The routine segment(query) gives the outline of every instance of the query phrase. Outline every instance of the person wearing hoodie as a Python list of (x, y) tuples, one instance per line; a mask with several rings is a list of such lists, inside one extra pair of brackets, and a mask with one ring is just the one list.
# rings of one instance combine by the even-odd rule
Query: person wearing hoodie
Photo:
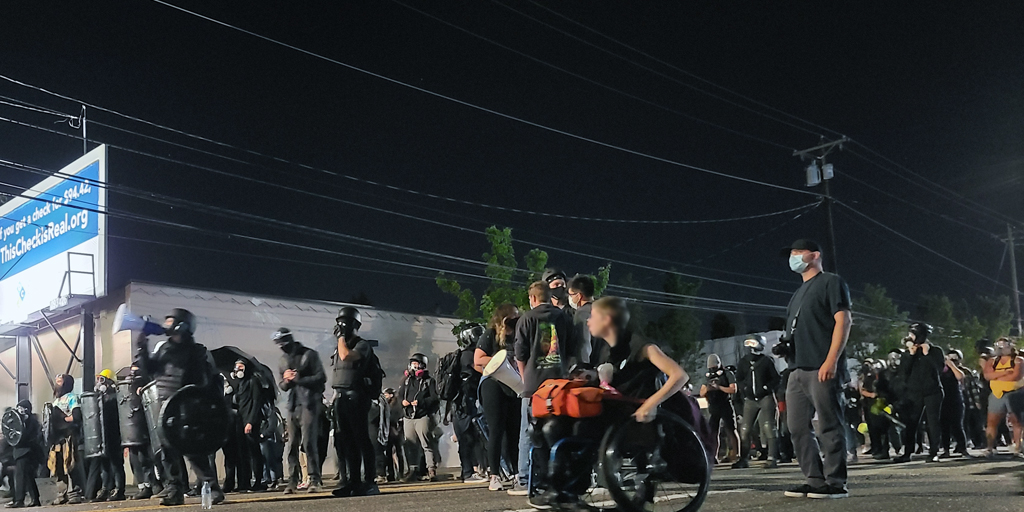
[[(12, 447), (12, 455), (14, 459), (14, 471), (11, 483), (13, 500), (5, 505), (6, 508), (12, 508), (33, 507), (41, 505), (39, 491), (35, 479), (37, 468), (43, 457), (43, 447), (42, 428), (38, 418), (32, 412), (32, 406), (30, 400), (22, 400), (16, 405), (15, 410), (22, 422), (21, 437), (17, 445)], [(27, 494), (29, 501), (24, 501)]]
[(736, 376), (723, 366), (720, 357), (716, 354), (709, 354), (707, 361), (707, 367), (706, 382), (700, 387), (700, 396), (706, 399), (708, 406), (710, 427), (714, 433), (720, 434), (723, 428), (726, 439), (727, 449), (725, 460), (731, 460), (737, 457), (737, 450), (739, 443), (735, 413), (730, 399), (737, 391)]
[(83, 420), (78, 393), (74, 393), (74, 378), (67, 374), (58, 374), (55, 379), (54, 399), (49, 417), (51, 442), (47, 464), (51, 473), (59, 484), (63, 483), (64, 487), (53, 503), (53, 505), (83, 503), (83, 488), (85, 484), (84, 459), (82, 455), (82, 424)]
[(736, 469), (749, 467), (750, 447), (755, 427), (760, 428), (761, 440), (767, 444), (768, 452), (768, 460), (765, 468), (776, 468), (778, 455), (776, 443), (777, 433), (776, 425), (778, 413), (775, 392), (780, 382), (780, 377), (772, 357), (765, 355), (766, 341), (763, 335), (750, 335), (743, 344), (750, 351), (739, 361), (736, 383), (738, 389), (744, 400), (741, 431), (741, 457), (732, 467)]
[[(437, 465), (440, 461), (436, 431), (437, 425), (435, 416), (440, 407), (440, 401), (434, 378), (427, 372), (428, 360), (424, 354), (416, 353), (410, 357), (409, 364), (397, 393), (403, 407), (404, 419), (404, 435), (409, 444), (418, 442), (423, 452), (423, 460), (426, 467), (423, 479), (429, 481), (435, 481)], [(424, 468), (412, 472), (423, 472)]]
[(941, 411), (944, 394), (941, 382), (941, 372), (946, 365), (943, 351), (931, 345), (928, 338), (932, 331), (931, 325), (921, 323), (915, 323), (910, 326), (908, 335), (904, 340), (908, 347), (907, 352), (903, 354), (899, 369), (906, 382), (906, 406), (904, 423), (908, 426), (904, 431), (903, 442), (905, 446), (905, 452), (894, 461), (899, 462), (909, 462), (917, 439), (918, 426), (925, 416), (929, 440), (929, 454), (927, 462), (938, 462), (941, 433)]

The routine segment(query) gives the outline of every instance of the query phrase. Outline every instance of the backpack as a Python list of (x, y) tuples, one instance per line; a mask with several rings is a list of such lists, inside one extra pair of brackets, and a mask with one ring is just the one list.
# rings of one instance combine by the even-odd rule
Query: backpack
[(438, 361), (435, 376), (439, 397), (442, 401), (453, 401), (458, 398), (462, 390), (462, 379), (460, 363), (462, 349), (459, 349), (444, 356)]
[(531, 411), (534, 418), (545, 418), (551, 416), (565, 416), (575, 418), (586, 418), (600, 416), (603, 410), (602, 400), (605, 390), (599, 387), (589, 386), (583, 381), (560, 379), (550, 379), (543, 382), (531, 398)]
[(376, 355), (375, 351), (371, 348), (368, 357), (364, 363), (363, 370), (363, 376), (368, 396), (372, 399), (380, 396), (383, 390), (383, 382), (386, 376), (379, 359)]

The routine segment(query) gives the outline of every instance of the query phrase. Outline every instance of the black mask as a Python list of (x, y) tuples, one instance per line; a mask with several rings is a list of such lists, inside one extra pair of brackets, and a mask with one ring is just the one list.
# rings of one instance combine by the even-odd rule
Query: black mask
[(349, 346), (356, 338), (357, 325), (352, 321), (348, 319), (341, 319), (336, 325), (334, 331), (335, 338), (344, 338)]
[(551, 289), (551, 293), (553, 297), (557, 299), (561, 303), (566, 303), (568, 296), (567, 288), (564, 286), (559, 286)]

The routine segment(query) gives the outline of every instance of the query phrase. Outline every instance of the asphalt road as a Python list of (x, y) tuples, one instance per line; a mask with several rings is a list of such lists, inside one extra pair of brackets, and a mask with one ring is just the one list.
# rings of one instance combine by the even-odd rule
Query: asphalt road
[[(935, 464), (920, 462), (899, 465), (890, 463), (863, 462), (850, 466), (850, 498), (830, 501), (786, 498), (782, 493), (785, 488), (800, 482), (799, 468), (794, 464), (787, 464), (775, 470), (717, 468), (713, 477), (712, 490), (702, 510), (712, 512), (763, 510), (769, 511), (904, 512), (971, 511), (985, 512), (1020, 511), (1024, 506), (1024, 462), (1006, 457), (994, 461), (980, 460), (953, 460)], [(227, 502), (215, 508), (224, 512), (235, 510), (249, 512), (328, 512), (337, 511), (382, 512), (494, 512), (530, 510), (526, 500), (487, 490), (485, 485), (467, 485), (459, 482), (384, 486), (380, 496), (336, 499), (327, 494), (284, 496), (274, 493), (229, 494)], [(142, 502), (100, 503), (32, 509), (38, 511), (84, 512), (90, 511), (133, 512), (167, 509), (159, 506), (155, 499)], [(200, 509), (197, 499), (189, 499), (186, 505), (169, 509)]]

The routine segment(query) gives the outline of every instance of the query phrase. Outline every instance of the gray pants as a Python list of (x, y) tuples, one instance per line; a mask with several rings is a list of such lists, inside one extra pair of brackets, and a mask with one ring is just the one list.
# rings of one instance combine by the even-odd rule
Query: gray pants
[(777, 409), (775, 400), (773, 396), (768, 396), (758, 400), (744, 399), (743, 420), (741, 434), (742, 457), (745, 459), (749, 457), (750, 443), (755, 425), (760, 425), (760, 440), (767, 444), (769, 459), (774, 460), (778, 458), (778, 453), (776, 444), (777, 434), (776, 424), (777, 420)]
[[(807, 484), (816, 487), (826, 484), (839, 486), (847, 484), (846, 442), (840, 384), (836, 378), (824, 383), (819, 382), (817, 370), (795, 369), (790, 375), (787, 388), (786, 399), (788, 426), (791, 432), (794, 449)], [(817, 411), (817, 433), (812, 426), (811, 421)]]
[(321, 462), (319, 456), (319, 447), (320, 403), (316, 403), (308, 405), (298, 405), (294, 411), (289, 412), (287, 423), (289, 437), (288, 450), (289, 479), (287, 484), (294, 489), (301, 480), (301, 470), (299, 458), (300, 448), (306, 454), (307, 468), (310, 482), (322, 486), (321, 473)]
[[(436, 428), (436, 423), (432, 415), (416, 419), (405, 418), (403, 421), (405, 437), (408, 443), (418, 443), (423, 452), (424, 460), (428, 470), (435, 471), (440, 461), (440, 455), (438, 449), (438, 437), (435, 432)], [(410, 457), (407, 452), (407, 460), (412, 461), (418, 460), (416, 457)]]

